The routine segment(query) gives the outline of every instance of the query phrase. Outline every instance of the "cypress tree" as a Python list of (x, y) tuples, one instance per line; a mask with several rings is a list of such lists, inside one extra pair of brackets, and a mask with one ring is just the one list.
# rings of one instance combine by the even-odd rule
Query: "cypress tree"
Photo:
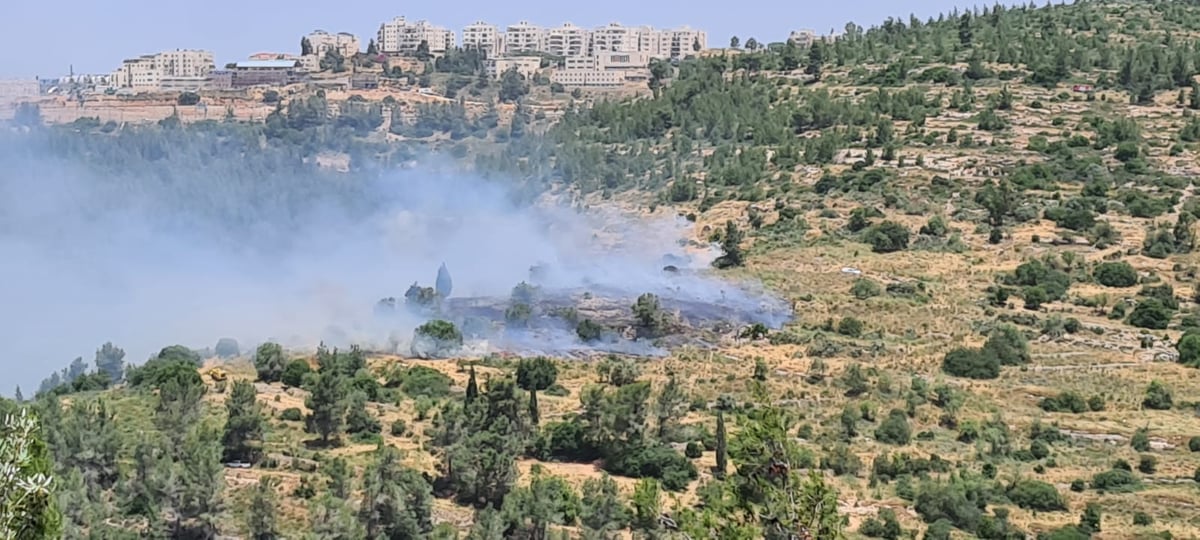
[(536, 390), (530, 390), (529, 409), (529, 413), (531, 421), (533, 425), (538, 425), (540, 420), (539, 413), (539, 406), (538, 406)]
[(465, 402), (470, 405), (477, 397), (479, 393), (474, 366), (470, 366), (470, 370), (469, 379), (467, 384)]
[(716, 437), (716, 465), (714, 471), (714, 476), (719, 479), (723, 479), (727, 468), (727, 436), (724, 418), (723, 411), (718, 410), (717, 416)]

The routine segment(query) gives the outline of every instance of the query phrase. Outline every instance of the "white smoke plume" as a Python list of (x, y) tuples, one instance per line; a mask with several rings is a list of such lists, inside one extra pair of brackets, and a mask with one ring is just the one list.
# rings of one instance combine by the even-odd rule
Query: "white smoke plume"
[[(270, 339), (296, 349), (319, 344), (381, 346), (392, 336), (409, 337), (419, 318), (382, 321), (372, 313), (378, 299), (391, 296), (401, 300), (414, 281), (431, 288), (443, 262), (453, 277), (453, 297), (508, 296), (514, 285), (529, 278), (532, 265), (545, 265), (541, 285), (550, 289), (578, 289), (630, 297), (650, 291), (665, 299), (735, 306), (774, 327), (788, 317), (786, 305), (768, 295), (730, 284), (704, 272), (665, 274), (664, 264), (704, 271), (716, 252), (695, 248), (686, 260), (681, 245), (690, 234), (690, 224), (679, 218), (631, 218), (612, 209), (585, 211), (553, 204), (516, 204), (506, 186), (463, 173), (422, 166), (403, 171), (339, 174), (314, 171), (232, 179), (204, 169), (173, 171), (168, 177), (81, 164), (69, 159), (53, 158), (38, 145), (6, 141), (0, 148), (0, 248), (7, 259), (0, 267), (0, 369), (0, 391), (9, 392), (18, 384), (30, 392), (40, 379), (81, 355), (88, 362), (101, 344), (110, 341), (127, 350), (126, 362), (140, 363), (162, 347), (177, 343), (196, 348), (211, 347), (221, 337), (237, 338), (243, 351)], [(569, 328), (544, 348), (581, 347)], [(510, 334), (506, 340), (537, 351), (539, 347)], [(240, 158), (217, 155), (214, 160)]]

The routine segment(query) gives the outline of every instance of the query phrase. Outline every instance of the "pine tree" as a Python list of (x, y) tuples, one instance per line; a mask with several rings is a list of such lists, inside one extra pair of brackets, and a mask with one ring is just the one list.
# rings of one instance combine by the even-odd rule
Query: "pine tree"
[(311, 412), (306, 419), (306, 430), (310, 433), (315, 433), (319, 435), (323, 444), (338, 439), (344, 423), (345, 405), (341, 378), (337, 376), (333, 369), (325, 369), (323, 365), (322, 373), (319, 374), (311, 392), (305, 403)]
[(727, 434), (723, 411), (718, 410), (717, 414), (716, 439), (716, 465), (714, 471), (714, 476), (719, 479), (723, 478), (727, 469)]
[(23, 394), (19, 385), (15, 389), (14, 396), (14, 400), (18, 403), (24, 403), (24, 398)]
[(97, 371), (108, 375), (110, 381), (115, 384), (123, 380), (125, 366), (123, 360), (125, 356), (125, 351), (115, 346), (111, 342), (107, 342), (96, 351), (94, 361)]
[(1200, 110), (1200, 81), (1192, 81), (1189, 104), (1189, 108), (1195, 110)]
[(432, 528), (432, 498), (431, 487), (417, 471), (403, 467), (399, 450), (390, 446), (381, 446), (376, 450), (373, 462), (364, 471), (363, 495), (359, 513), (359, 520), (366, 529), (367, 537), (372, 539), (385, 538), (395, 540), (425, 537)]
[(247, 528), (253, 540), (273, 540), (279, 537), (278, 526), (277, 494), (276, 490), (278, 482), (274, 476), (263, 476), (255, 487), (250, 500), (247, 517)]
[(657, 427), (657, 438), (667, 443), (676, 431), (680, 417), (684, 413), (687, 402), (687, 396), (675, 373), (671, 371), (667, 382), (660, 391), (655, 402), (655, 412)]
[(243, 462), (252, 464), (258, 461), (261, 451), (263, 436), (263, 418), (260, 405), (257, 400), (254, 384), (244, 380), (235, 382), (226, 401), (227, 418), (222, 439), (224, 450), (224, 461), (229, 462)]

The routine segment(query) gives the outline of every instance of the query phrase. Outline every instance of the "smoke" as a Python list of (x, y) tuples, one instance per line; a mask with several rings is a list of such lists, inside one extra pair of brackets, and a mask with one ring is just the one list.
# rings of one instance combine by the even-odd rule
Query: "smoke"
[[(692, 225), (678, 217), (633, 218), (612, 208), (585, 211), (550, 200), (519, 204), (509, 186), (432, 165), (385, 172), (327, 173), (307, 168), (262, 168), (251, 158), (231, 152), (204, 157), (204, 164), (172, 156), (113, 164), (111, 159), (81, 159), (71, 152), (50, 151), (44, 142), (0, 141), (0, 248), (8, 259), (0, 268), (0, 361), (6, 393), (19, 383), (29, 395), (38, 380), (80, 356), (89, 362), (99, 345), (110, 340), (127, 351), (126, 362), (140, 363), (163, 346), (177, 343), (196, 348), (210, 347), (221, 337), (237, 338), (243, 351), (270, 339), (293, 348), (357, 344), (379, 349), (407, 341), (424, 317), (412, 313), (384, 319), (374, 315), (375, 302), (384, 297), (402, 298), (411, 283), (432, 287), (443, 262), (453, 280), (452, 299), (508, 297), (516, 283), (533, 280), (547, 293), (565, 297), (585, 291), (621, 300), (626, 310), (639, 293), (653, 292), (670, 308), (704, 305), (775, 327), (790, 315), (785, 304), (761, 291), (718, 280), (704, 270), (717, 254), (711, 247), (685, 246)], [(511, 349), (552, 352), (596, 347), (617, 352), (656, 353), (652, 345), (608, 337), (598, 345), (584, 346), (567, 324), (530, 332), (503, 332), (468, 341), (467, 352)], [(681, 272), (663, 272), (669, 263)]]

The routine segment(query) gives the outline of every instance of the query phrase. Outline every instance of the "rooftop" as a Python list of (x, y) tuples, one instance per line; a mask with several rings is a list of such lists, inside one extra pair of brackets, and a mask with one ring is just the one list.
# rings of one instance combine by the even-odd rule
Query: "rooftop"
[(296, 67), (298, 62), (295, 60), (248, 60), (235, 62), (235, 67), (241, 69), (249, 68), (266, 69), (279, 69)]

